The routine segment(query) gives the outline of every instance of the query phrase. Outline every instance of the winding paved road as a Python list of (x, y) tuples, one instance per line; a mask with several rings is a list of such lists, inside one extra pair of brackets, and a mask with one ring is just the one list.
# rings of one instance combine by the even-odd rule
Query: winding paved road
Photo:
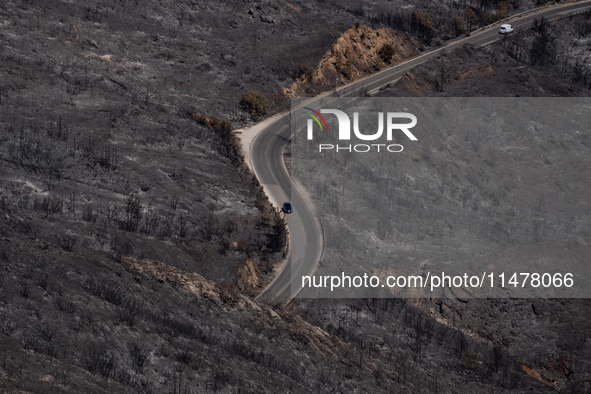
[[(323, 252), (324, 242), (322, 226), (310, 202), (305, 197), (304, 191), (298, 186), (292, 187), (291, 179), (283, 163), (282, 153), (291, 136), (288, 114), (279, 118), (260, 131), (252, 140), (249, 147), (250, 165), (273, 203), (279, 207), (285, 201), (291, 201), (294, 213), (287, 215), (290, 233), (290, 253), (291, 263), (286, 265), (260, 297), (274, 304), (289, 302), (301, 290), (301, 275), (314, 275)], [(397, 80), (413, 68), (444, 52), (448, 52), (465, 44), (471, 44), (477, 47), (483, 46), (499, 39), (498, 25), (453, 42), (403, 63), (338, 89), (339, 97), (353, 97), (366, 92), (372, 92)], [(506, 22), (511, 24), (517, 32), (532, 25), (534, 19), (544, 17), (549, 21), (590, 8), (591, 0), (575, 3), (554, 7), (512, 19)], [(325, 97), (327, 93), (307, 101), (307, 106), (315, 107), (321, 97)]]

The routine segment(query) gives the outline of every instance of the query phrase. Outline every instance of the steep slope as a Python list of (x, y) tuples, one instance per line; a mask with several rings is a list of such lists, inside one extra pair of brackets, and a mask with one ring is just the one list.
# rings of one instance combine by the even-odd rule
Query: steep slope
[(299, 97), (312, 96), (319, 93), (359, 79), (386, 66), (395, 65), (417, 54), (423, 46), (417, 39), (410, 37), (386, 27), (374, 28), (358, 24), (344, 32), (324, 55), (318, 64), (314, 67), (304, 64), (300, 64), (299, 75), (291, 85), (283, 90), (287, 96)]
[[(111, 392), (222, 392), (271, 393), (287, 391), (300, 393), (344, 391), (362, 393), (412, 392), (454, 387), (462, 392), (505, 392), (482, 383), (467, 380), (453, 373), (428, 370), (404, 357), (387, 356), (370, 341), (349, 338), (344, 340), (304, 321), (292, 308), (275, 309), (246, 297), (230, 286), (209, 282), (199, 275), (155, 261), (125, 257), (115, 263), (106, 252), (87, 256), (71, 254), (49, 247), (43, 252), (30, 248), (29, 238), (4, 232), (2, 249), (8, 252), (3, 256), (0, 285), (0, 391)], [(401, 308), (395, 307), (388, 312), (394, 315)]]

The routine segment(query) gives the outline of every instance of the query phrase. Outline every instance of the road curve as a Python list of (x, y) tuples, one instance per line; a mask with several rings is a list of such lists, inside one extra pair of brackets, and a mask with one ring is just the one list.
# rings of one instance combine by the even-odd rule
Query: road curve
[[(323, 252), (324, 240), (322, 225), (314, 213), (313, 202), (306, 200), (304, 191), (298, 186), (292, 187), (291, 178), (284, 165), (282, 153), (291, 136), (289, 113), (274, 121), (262, 129), (252, 140), (248, 147), (251, 167), (271, 200), (277, 206), (281, 206), (282, 202), (291, 201), (294, 213), (287, 215), (290, 234), (290, 261), (260, 296), (268, 302), (276, 304), (289, 302), (301, 289), (301, 276), (306, 275), (313, 275), (316, 270)], [(401, 64), (342, 87), (338, 91), (339, 96), (350, 97), (377, 90), (401, 78), (406, 72), (440, 54), (468, 44), (479, 47), (499, 39), (498, 28), (495, 26), (419, 56)], [(516, 31), (531, 26), (535, 18), (555, 19), (590, 8), (591, 0), (549, 8), (508, 21)], [(314, 107), (320, 98), (327, 95), (326, 93), (307, 102), (307, 106)]]

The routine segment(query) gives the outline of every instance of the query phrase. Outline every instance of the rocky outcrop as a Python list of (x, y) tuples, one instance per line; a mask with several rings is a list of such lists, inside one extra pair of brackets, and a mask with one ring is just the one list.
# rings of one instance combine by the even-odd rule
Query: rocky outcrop
[(362, 25), (358, 25), (346, 31), (332, 46), (325, 54), (317, 66), (311, 70), (306, 70), (283, 92), (288, 96), (307, 96), (360, 79), (369, 74), (376, 72), (385, 67), (397, 64), (419, 53), (421, 45), (417, 40), (389, 28), (383, 27), (376, 29)]
[(564, 356), (553, 360), (548, 363), (542, 368), (538, 369), (520, 361), (517, 361), (524, 372), (533, 378), (540, 381), (545, 384), (558, 390), (560, 390), (565, 386), (567, 378), (570, 374), (570, 360), (568, 356)]

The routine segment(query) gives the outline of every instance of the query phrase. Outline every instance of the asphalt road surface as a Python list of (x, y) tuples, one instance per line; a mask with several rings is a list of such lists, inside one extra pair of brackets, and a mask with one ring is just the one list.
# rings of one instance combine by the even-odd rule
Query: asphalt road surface
[[(305, 196), (305, 191), (299, 186), (292, 186), (291, 179), (283, 163), (282, 153), (291, 136), (289, 114), (280, 118), (263, 129), (252, 141), (250, 147), (251, 166), (272, 201), (281, 206), (283, 202), (291, 202), (294, 212), (287, 215), (290, 234), (290, 260), (274, 280), (260, 296), (272, 304), (288, 303), (301, 289), (301, 276), (306, 275), (314, 275), (322, 255), (324, 246), (324, 239), (321, 222), (315, 214), (313, 204)], [(498, 25), (489, 29), (475, 33), (471, 36), (453, 42), (401, 64), (338, 89), (338, 95), (342, 97), (354, 97), (366, 92), (372, 92), (401, 78), (406, 72), (436, 56), (467, 44), (479, 47), (504, 38), (498, 32)], [(520, 30), (531, 26), (535, 18), (545, 18), (550, 21), (591, 7), (591, 0), (551, 8), (512, 19), (502, 23), (508, 23), (512, 25), (516, 33)], [(313, 108), (321, 96), (306, 103)]]

